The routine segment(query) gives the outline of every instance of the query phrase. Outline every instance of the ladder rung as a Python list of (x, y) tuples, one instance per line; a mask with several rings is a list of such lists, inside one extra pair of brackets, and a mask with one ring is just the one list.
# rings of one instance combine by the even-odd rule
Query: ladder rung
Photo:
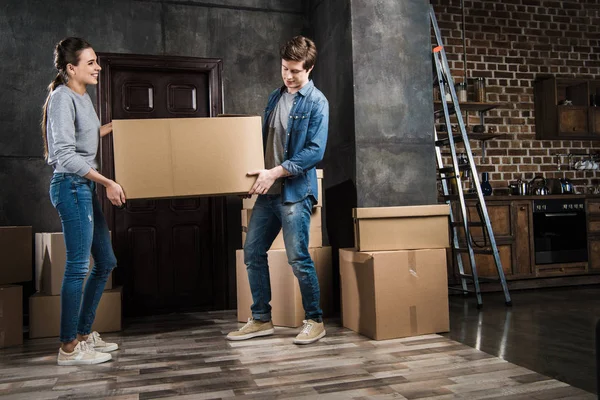
[[(492, 255), (494, 254), (493, 250), (489, 249), (485, 249), (473, 248), (473, 253), (478, 254), (488, 254)], [(455, 248), (456, 251), (461, 253), (470, 251), (469, 250), (468, 247), (458, 247), (460, 248)]]
[[(498, 282), (501, 280), (498, 278), (483, 277), (479, 276), (478, 279), (479, 281), (494, 282)], [(473, 280), (476, 279), (472, 276), (474, 275), (466, 274), (459, 274), (460, 277)]]
[[(454, 167), (442, 167), (444, 168), (439, 168), (438, 171), (440, 173), (450, 173), (454, 172)], [(469, 164), (459, 164), (458, 167), (459, 171), (463, 171), (471, 169)]]
[[(444, 146), (448, 146), (450, 143), (449, 138), (442, 138), (444, 139), (439, 139), (435, 141), (435, 146), (440, 147)], [(462, 143), (463, 141), (463, 136), (461, 135), (453, 135), (454, 143)]]
[(474, 290), (470, 289), (465, 289), (467, 290), (460, 288), (462, 287), (455, 287), (449, 286), (448, 288), (449, 290), (453, 290), (463, 292), (474, 293), (478, 293)]
[[(443, 106), (439, 106), (443, 108), (440, 109), (435, 111), (434, 114), (435, 119), (438, 119), (444, 116), (444, 111)], [(452, 115), (455, 114), (455, 108), (453, 104), (448, 102), (447, 106), (448, 108), (448, 115)]]
[[(466, 224), (470, 227), (483, 227), (485, 223), (481, 222), (469, 222)], [(451, 222), (451, 226), (456, 227), (462, 227), (464, 226), (463, 222), (458, 222), (454, 221), (456, 222)]]
[[(458, 200), (460, 199), (458, 194), (451, 194), (447, 195), (440, 196), (446, 200)], [(463, 195), (465, 199), (469, 200), (470, 199), (478, 199), (478, 194), (476, 193), (464, 193)]]
[(445, 176), (439, 176), (438, 175), (437, 180), (448, 179), (455, 179), (456, 177), (456, 175), (447, 173), (445, 173)]

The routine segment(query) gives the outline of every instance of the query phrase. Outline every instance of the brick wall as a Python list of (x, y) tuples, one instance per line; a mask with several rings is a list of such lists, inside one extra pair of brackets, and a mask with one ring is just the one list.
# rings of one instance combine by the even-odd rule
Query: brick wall
[[(578, 171), (569, 167), (567, 157), (554, 157), (558, 153), (565, 154), (579, 152), (600, 153), (600, 141), (535, 140), (535, 127), (533, 83), (536, 77), (549, 76), (589, 79), (600, 79), (600, 0), (464, 0), (467, 62), (467, 77), (485, 77), (488, 102), (503, 103), (502, 107), (489, 111), (485, 118), (486, 131), (490, 125), (506, 136), (486, 141), (486, 158), (482, 160), (480, 142), (471, 140), (471, 144), (479, 172), (489, 172), (492, 185), (497, 193), (517, 178), (528, 180), (539, 174), (549, 178), (570, 178), (580, 194), (599, 184), (598, 171)], [(464, 77), (461, 0), (432, 0), (455, 82), (462, 81)], [(472, 115), (468, 117), (469, 124), (479, 124), (479, 118)]]

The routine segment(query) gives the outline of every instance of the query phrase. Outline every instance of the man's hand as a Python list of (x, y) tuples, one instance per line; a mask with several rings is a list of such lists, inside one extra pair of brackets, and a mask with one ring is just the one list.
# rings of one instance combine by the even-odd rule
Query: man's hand
[(253, 186), (249, 192), (249, 195), (256, 194), (266, 194), (275, 181), (278, 177), (276, 173), (272, 170), (262, 169), (264, 170), (260, 170), (248, 172), (248, 175), (251, 176), (257, 175), (257, 179)]
[(107, 124), (101, 126), (100, 129), (100, 137), (103, 137), (112, 132), (112, 121)]

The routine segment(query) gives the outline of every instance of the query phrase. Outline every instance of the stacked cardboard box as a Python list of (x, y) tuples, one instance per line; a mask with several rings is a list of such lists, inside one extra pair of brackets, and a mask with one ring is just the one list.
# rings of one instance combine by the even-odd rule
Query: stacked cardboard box
[[(35, 238), (35, 248), (36, 252), (35, 263), (36, 293), (29, 298), (30, 331), (28, 337), (33, 338), (58, 336), (60, 332), (60, 295), (66, 262), (66, 251), (63, 234), (59, 233), (36, 233)], [(92, 329), (103, 332), (121, 331), (121, 301), (122, 293), (121, 288), (112, 288), (112, 272), (107, 281), (103, 295), (97, 310), (94, 324)], [(84, 283), (84, 288), (93, 267), (93, 260), (90, 256), (90, 263), (87, 277)]]
[(449, 327), (446, 257), (446, 249), (449, 245), (449, 226), (448, 221), (449, 209), (447, 205), (371, 208), (354, 209), (355, 235), (356, 249), (340, 249), (340, 266), (342, 301), (342, 325), (375, 340), (396, 338), (448, 331)]
[[(322, 219), (321, 212), (323, 201), (322, 196), (322, 189), (323, 169), (317, 169), (318, 197), (318, 203), (314, 206), (311, 218), (311, 225), (309, 247), (322, 247)], [(256, 201), (257, 195), (253, 195), (251, 198), (243, 200), (241, 213), (242, 227), (242, 247), (244, 246), (248, 224), (250, 220), (253, 208)], [(273, 243), (270, 249), (272, 250), (285, 248), (282, 231), (280, 231)]]
[(0, 348), (23, 344), (23, 287), (15, 284), (32, 281), (32, 226), (2, 226), (0, 230), (0, 253), (2, 257), (0, 264)]
[[(268, 259), (272, 293), (272, 320), (274, 325), (281, 326), (296, 327), (301, 326), (305, 316), (297, 279), (294, 275), (291, 267), (288, 262), (281, 230), (268, 252)], [(325, 316), (332, 314), (332, 296), (331, 247), (322, 247), (322, 218), (321, 214), (322, 200), (322, 188), (323, 170), (317, 170), (318, 186), (319, 190), (318, 197), (319, 201), (313, 210), (309, 240), (309, 251), (318, 275), (321, 295), (321, 307)], [(236, 254), (238, 321), (245, 322), (251, 317), (251, 309), (252, 299), (244, 259), (243, 250), (238, 250)], [(244, 200), (242, 212), (242, 244), (244, 244), (247, 226), (252, 214), (252, 209), (256, 200), (256, 195), (251, 198)]]

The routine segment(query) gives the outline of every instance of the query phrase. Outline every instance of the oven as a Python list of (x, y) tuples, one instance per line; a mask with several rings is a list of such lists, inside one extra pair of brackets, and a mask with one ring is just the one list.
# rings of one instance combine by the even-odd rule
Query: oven
[(585, 204), (584, 199), (546, 199), (533, 201), (533, 220), (534, 242), (535, 264), (550, 264), (563, 263), (584, 262), (588, 260)]

